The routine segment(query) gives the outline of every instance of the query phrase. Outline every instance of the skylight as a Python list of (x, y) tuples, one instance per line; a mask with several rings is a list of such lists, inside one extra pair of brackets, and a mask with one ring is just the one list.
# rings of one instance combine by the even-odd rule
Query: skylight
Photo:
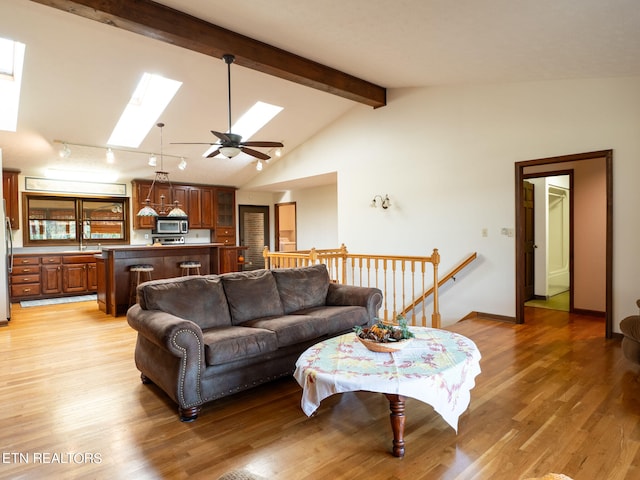
[[(262, 128), (278, 114), (284, 109), (282, 107), (258, 101), (233, 124), (230, 131), (241, 136), (243, 141), (247, 141), (257, 132)], [(220, 146), (216, 144), (211, 146), (203, 155), (204, 158)]]
[(112, 133), (107, 143), (113, 145), (138, 148), (143, 140), (183, 83), (154, 74), (145, 73), (141, 79)]
[(25, 48), (23, 43), (13, 41), (8, 39), (0, 38), (0, 130), (3, 130), (15, 132), (17, 128), (17, 123), (21, 85)]

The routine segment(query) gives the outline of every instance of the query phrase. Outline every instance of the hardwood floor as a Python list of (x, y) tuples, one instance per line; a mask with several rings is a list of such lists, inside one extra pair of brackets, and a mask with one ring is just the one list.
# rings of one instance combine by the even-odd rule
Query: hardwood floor
[(388, 403), (383, 395), (363, 392), (336, 395), (324, 401), (315, 417), (307, 418), (299, 407), (301, 389), (291, 377), (206, 405), (199, 419), (192, 424), (179, 423), (175, 406), (155, 386), (142, 385), (133, 362), (135, 335), (124, 317), (115, 318), (99, 313), (93, 301), (47, 307), (15, 308), (11, 325), (0, 329), (0, 359), (2, 363), (0, 406), (0, 478), (215, 479), (228, 470), (244, 469), (270, 479), (522, 479), (550, 472), (563, 473), (577, 480), (640, 478), (640, 369), (623, 358), (619, 340), (605, 340), (603, 321), (551, 310), (528, 308), (525, 326), (480, 319), (462, 321), (448, 328), (471, 338), (484, 356), (468, 410), (460, 419), (458, 435), (427, 405), (408, 398), (405, 437), (407, 454), (401, 459), (392, 457)]

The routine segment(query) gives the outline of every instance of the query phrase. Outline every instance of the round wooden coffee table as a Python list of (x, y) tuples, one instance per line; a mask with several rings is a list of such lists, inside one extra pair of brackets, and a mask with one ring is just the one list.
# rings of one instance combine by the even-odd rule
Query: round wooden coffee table
[(297, 360), (294, 376), (303, 389), (301, 405), (306, 415), (311, 416), (318, 408), (323, 399), (337, 393), (367, 391), (385, 394), (390, 404), (392, 429), (394, 438), (392, 452), (394, 456), (403, 457), (405, 452), (404, 434), (405, 412), (405, 397), (411, 397), (431, 405), (457, 433), (458, 417), (469, 407), (470, 391), (475, 385), (474, 379), (480, 372), (479, 363), (481, 356), (475, 344), (464, 336), (444, 330), (428, 328), (410, 327), (415, 337), (404, 349), (391, 353), (371, 352), (357, 340), (353, 332), (321, 342), (307, 349)]

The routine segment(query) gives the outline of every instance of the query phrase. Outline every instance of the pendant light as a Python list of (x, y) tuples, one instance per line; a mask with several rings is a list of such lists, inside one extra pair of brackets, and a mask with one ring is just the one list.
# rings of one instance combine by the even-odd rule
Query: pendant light
[(160, 170), (156, 171), (154, 178), (142, 208), (138, 211), (137, 216), (151, 216), (156, 217), (160, 215), (164, 215), (172, 217), (185, 217), (188, 215), (179, 206), (179, 202), (176, 200), (168, 204), (164, 204), (164, 195), (161, 195), (159, 204), (155, 204), (151, 202), (152, 193), (156, 182), (161, 183), (169, 183), (169, 190), (173, 199), (173, 190), (168, 172), (164, 171), (163, 162), (163, 131), (164, 123), (158, 123), (157, 125), (160, 129)]

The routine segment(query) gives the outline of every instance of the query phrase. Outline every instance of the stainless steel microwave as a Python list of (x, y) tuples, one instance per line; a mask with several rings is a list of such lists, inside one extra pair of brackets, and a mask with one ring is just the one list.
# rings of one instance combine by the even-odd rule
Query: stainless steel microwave
[(156, 226), (151, 233), (158, 234), (169, 234), (173, 235), (178, 234), (184, 234), (188, 233), (188, 221), (187, 217), (156, 217)]

